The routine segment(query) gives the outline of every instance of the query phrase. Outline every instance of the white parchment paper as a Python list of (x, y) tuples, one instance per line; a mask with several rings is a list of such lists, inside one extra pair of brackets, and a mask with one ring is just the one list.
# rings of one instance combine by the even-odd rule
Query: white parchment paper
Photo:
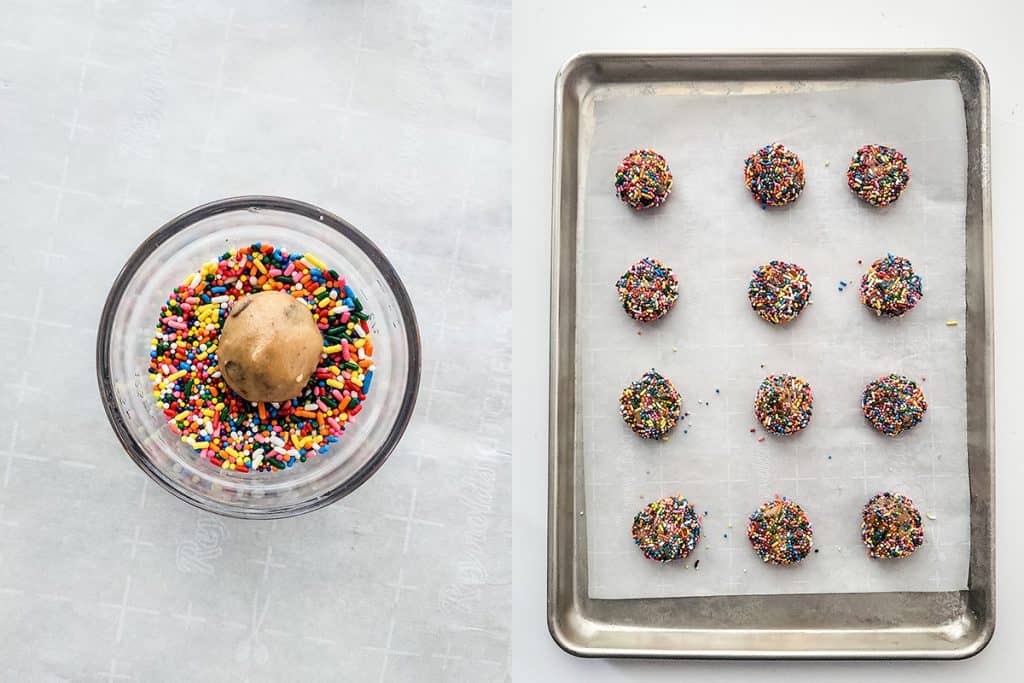
[[(966, 588), (969, 551), (969, 491), (967, 471), (965, 396), (965, 121), (960, 91), (951, 80), (810, 90), (789, 88), (686, 94), (608, 92), (597, 99), (583, 191), (580, 307), (580, 400), (584, 446), (590, 596), (600, 598), (741, 594), (952, 590)], [(644, 559), (629, 536), (633, 516), (648, 501), (676, 493), (687, 496), (704, 516), (703, 540), (689, 559), (664, 565)], [(799, 566), (763, 566), (745, 536), (749, 512), (778, 492), (799, 501), (813, 522), (815, 551)], [(911, 496), (924, 515), (925, 545), (902, 562), (869, 560), (859, 537), (860, 509), (872, 494), (886, 489)], [(664, 443), (640, 440), (625, 427), (617, 412), (620, 389), (652, 366), (676, 383), (689, 414)], [(813, 283), (812, 304), (789, 326), (771, 327), (751, 312), (745, 291), (753, 268), (775, 258), (805, 266)], [(861, 415), (859, 400), (865, 383), (892, 370), (919, 380), (930, 406), (922, 424), (895, 440), (876, 433)], [(752, 400), (761, 378), (775, 371), (806, 377), (814, 391), (814, 416), (808, 429), (790, 439), (753, 432)], [(617, 300), (613, 282), (634, 260), (648, 255), (661, 259), (678, 273), (681, 295), (675, 309), (664, 320), (643, 326), (627, 318)], [(790, 207), (762, 210), (743, 186), (743, 160), (753, 149), (780, 141), (805, 160), (807, 182), (800, 199)], [(859, 278), (869, 263), (889, 252), (908, 257), (923, 280), (924, 297), (918, 307), (901, 319), (878, 319), (858, 302)], [(912, 178), (903, 198), (884, 210), (867, 206), (848, 189), (844, 172), (856, 148), (869, 143), (892, 145), (907, 154)], [(612, 188), (615, 167), (624, 154), (635, 147), (655, 148), (667, 157), (677, 183), (670, 200), (660, 208), (637, 215), (617, 199)]]

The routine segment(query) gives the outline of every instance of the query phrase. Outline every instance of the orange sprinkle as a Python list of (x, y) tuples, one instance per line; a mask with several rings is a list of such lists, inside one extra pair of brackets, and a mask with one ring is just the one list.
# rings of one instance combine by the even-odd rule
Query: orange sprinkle
[(338, 412), (344, 412), (351, 400), (351, 396), (347, 395), (346, 394), (340, 403), (338, 408)]
[(266, 410), (264, 402), (258, 402), (258, 412), (261, 422), (265, 423), (267, 417)]
[(313, 413), (305, 410), (297, 409), (293, 412), (296, 416), (304, 418), (313, 418), (317, 417), (317, 413)]

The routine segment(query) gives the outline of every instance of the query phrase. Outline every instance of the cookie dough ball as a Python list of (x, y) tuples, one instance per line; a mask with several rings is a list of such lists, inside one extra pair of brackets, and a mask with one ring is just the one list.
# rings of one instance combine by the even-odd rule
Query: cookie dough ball
[(924, 534), (920, 512), (911, 500), (904, 496), (888, 492), (874, 495), (864, 507), (861, 529), (862, 538), (870, 557), (884, 559), (907, 557), (923, 543)]
[(915, 307), (923, 295), (921, 277), (913, 272), (912, 262), (905, 258), (890, 254), (873, 262), (866, 273), (862, 277), (860, 289), (861, 302), (879, 316), (900, 317)]
[(639, 380), (632, 383), (623, 390), (620, 397), (620, 413), (624, 421), (634, 433), (645, 439), (663, 439), (676, 424), (681, 416), (681, 399), (671, 382), (652, 369)]
[(795, 201), (803, 190), (805, 182), (805, 171), (803, 163), (796, 154), (788, 150), (782, 144), (774, 143), (754, 152), (745, 161), (745, 184), (755, 200), (764, 208), (768, 206), (781, 206)]
[(762, 265), (753, 271), (753, 277), (749, 283), (748, 296), (753, 310), (764, 320), (772, 324), (785, 324), (796, 318), (810, 301), (811, 285), (806, 270), (795, 264), (774, 260), (766, 264)]
[(756, 394), (754, 406), (756, 418), (769, 433), (780, 435), (787, 435), (795, 433), (807, 427), (812, 415), (813, 398), (810, 385), (802, 378), (787, 374), (771, 374), (763, 380)]
[(678, 297), (678, 279), (669, 267), (656, 259), (646, 257), (636, 262), (619, 279), (616, 283), (619, 299), (628, 315), (634, 319), (643, 322), (654, 321), (664, 316), (674, 305)]
[(322, 336), (307, 306), (286, 293), (275, 291), (265, 291), (241, 298), (234, 305), (223, 326), (218, 346), (219, 369), (228, 385), (246, 400), (257, 402), (279, 402), (292, 399), (301, 392), (318, 365), (323, 347)]
[(625, 157), (617, 168), (615, 180), (616, 193), (620, 199), (636, 210), (643, 210), (659, 206), (667, 200), (673, 185), (673, 178), (666, 161), (664, 157), (653, 150), (634, 150)]
[(748, 537), (753, 547), (763, 562), (778, 565), (788, 565), (798, 563), (808, 555), (812, 547), (812, 527), (806, 514), (798, 504), (784, 497), (778, 497), (765, 503), (750, 516), (748, 526)]
[(889, 436), (894, 437), (920, 423), (927, 409), (928, 405), (923, 393), (917, 383), (905, 376), (893, 373), (881, 377), (869, 383), (863, 392), (862, 401), (863, 414), (876, 430)]
[(649, 504), (635, 516), (632, 526), (632, 537), (646, 558), (661, 562), (666, 562), (687, 557), (695, 548), (700, 538), (701, 528), (701, 519), (692, 505), (683, 496), (669, 496)]
[(900, 152), (890, 147), (879, 145), (866, 145), (858, 149), (851, 162), (847, 172), (848, 184), (851, 190), (872, 206), (883, 207), (896, 201), (907, 187), (910, 177), (910, 170), (905, 156)]

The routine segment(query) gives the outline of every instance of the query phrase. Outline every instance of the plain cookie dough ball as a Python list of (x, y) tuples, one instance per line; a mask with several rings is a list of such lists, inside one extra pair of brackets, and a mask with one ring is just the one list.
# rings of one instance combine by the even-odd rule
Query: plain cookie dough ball
[(238, 299), (223, 326), (218, 346), (219, 367), (227, 384), (244, 399), (256, 402), (283, 402), (299, 395), (318, 365), (323, 347), (322, 335), (306, 305), (285, 293), (277, 291), (265, 291)]

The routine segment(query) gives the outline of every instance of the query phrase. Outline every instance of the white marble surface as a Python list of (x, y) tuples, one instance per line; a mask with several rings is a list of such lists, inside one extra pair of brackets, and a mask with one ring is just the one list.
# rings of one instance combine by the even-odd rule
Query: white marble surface
[[(10, 680), (219, 680), (500, 681), (507, 678), (511, 597), (508, 420), (510, 409), (512, 277), (503, 257), (511, 245), (507, 158), (513, 135), (507, 102), (512, 79), (508, 0), (401, 2), (117, 2), (84, 0), (52, 3), (3, 2), (0, 26), (0, 397), (0, 677)], [(377, 476), (341, 503), (301, 518), (262, 523), (223, 519), (192, 509), (151, 484), (122, 451), (102, 414), (94, 374), (94, 337), (102, 301), (116, 272), (136, 245), (162, 222), (201, 202), (248, 192), (280, 194), (323, 205), (360, 227), (388, 253), (412, 295), (421, 323), (425, 359), (419, 405), (403, 442)]]

